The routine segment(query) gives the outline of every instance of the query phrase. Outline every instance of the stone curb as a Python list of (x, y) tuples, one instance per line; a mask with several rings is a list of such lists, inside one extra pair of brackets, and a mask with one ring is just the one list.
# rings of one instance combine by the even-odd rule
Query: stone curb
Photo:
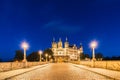
[(106, 77), (114, 80), (120, 80), (120, 79), (115, 78), (104, 74), (99, 73), (99, 72), (88, 69), (81, 67), (79, 65), (71, 63), (76, 67), (78, 67), (82, 69), (87, 70), (92, 72)]
[[(8, 80), (14, 77), (28, 72), (41, 68), (45, 67), (49, 64), (45, 64), (43, 65), (39, 65), (39, 67), (37, 66), (36, 68), (36, 66), (31, 68), (31, 70), (29, 67), (30, 70), (26, 70), (22, 72), (17, 73), (14, 75), (1, 79), (0, 80)], [(24, 69), (28, 69), (28, 68), (24, 68)], [(20, 69), (19, 68), (19, 70), (20, 70)]]

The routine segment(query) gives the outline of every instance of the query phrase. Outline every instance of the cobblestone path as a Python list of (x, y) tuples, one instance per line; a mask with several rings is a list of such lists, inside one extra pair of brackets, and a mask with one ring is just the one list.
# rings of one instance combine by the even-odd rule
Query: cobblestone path
[(79, 67), (76, 67), (69, 63), (50, 63), (48, 66), (41, 68), (25, 73), (21, 75), (16, 76), (10, 79), (7, 80), (113, 80), (111, 79), (110, 79), (104, 76), (102, 76), (98, 74), (96, 74), (92, 72), (78, 68)]

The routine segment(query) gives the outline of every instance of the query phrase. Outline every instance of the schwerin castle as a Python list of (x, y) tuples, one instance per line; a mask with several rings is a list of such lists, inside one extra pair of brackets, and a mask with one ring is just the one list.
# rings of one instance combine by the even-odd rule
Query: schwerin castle
[(66, 39), (65, 43), (64, 41), (64, 46), (62, 41), (60, 37), (58, 42), (55, 41), (55, 39), (53, 39), (52, 46), (51, 50), (53, 51), (55, 60), (57, 62), (62, 62), (71, 61), (75, 61), (80, 60), (80, 53), (83, 53), (83, 48), (81, 44), (79, 48), (74, 44), (75, 45), (70, 45), (67, 38)]

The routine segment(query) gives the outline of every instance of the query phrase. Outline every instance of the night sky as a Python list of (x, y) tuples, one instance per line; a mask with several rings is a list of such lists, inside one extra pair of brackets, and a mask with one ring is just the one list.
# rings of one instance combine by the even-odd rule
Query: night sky
[(90, 54), (91, 56), (91, 50), (89, 46), (89, 43), (93, 40), (97, 40), (99, 43), (97, 49), (96, 47), (96, 52), (100, 52), (104, 54), (104, 56), (110, 56), (114, 55), (116, 56), (120, 55), (120, 4), (120, 0), (53, 0), (55, 1), (48, 0), (50, 1), (44, 0), (0, 0), (0, 58), (4, 60), (8, 60), (13, 58), (16, 50), (22, 50), (21, 46), (20, 45), (22, 41), (26, 41), (29, 43), (30, 47), (27, 52), (27, 55), (34, 51), (41, 50), (39, 49), (43, 50), (51, 47), (51, 43), (54, 36), (56, 41), (58, 41), (60, 36), (64, 42), (66, 37), (67, 37), (70, 44), (74, 44), (74, 43), (78, 46), (82, 43), (84, 50), (84, 52)]

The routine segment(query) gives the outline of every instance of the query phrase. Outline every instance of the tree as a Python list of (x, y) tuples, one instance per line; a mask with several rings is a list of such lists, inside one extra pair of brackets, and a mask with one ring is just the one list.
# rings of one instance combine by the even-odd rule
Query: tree
[(85, 58), (90, 58), (89, 54), (84, 54)]
[(120, 56), (116, 56), (108, 57), (109, 56), (105, 57), (104, 56), (103, 60), (120, 60)]
[[(46, 58), (46, 56), (44, 55), (48, 54), (48, 56), (50, 56), (52, 60), (53, 59), (54, 61), (54, 57), (53, 54), (54, 54), (52, 50), (49, 48), (47, 50), (46, 48), (43, 52), (42, 56), (45, 60)], [(48, 58), (49, 61), (49, 57), (48, 57)]]
[(80, 54), (80, 59), (83, 60), (85, 59), (85, 54), (83, 53)]
[(90, 58), (89, 54), (81, 53), (80, 55), (80, 59), (83, 60), (87, 59), (85, 58)]
[(96, 52), (95, 57), (97, 60), (102, 60), (103, 58), (103, 54), (101, 53), (97, 53)]
[(39, 61), (40, 60), (40, 56), (38, 52), (37, 50), (37, 52), (33, 52), (27, 56), (27, 60), (30, 61)]
[(22, 61), (23, 60), (23, 56), (24, 56), (22, 51), (21, 50), (17, 50), (14, 58), (14, 61)]
[(0, 62), (2, 62), (2, 59), (0, 59)]
[(107, 56), (108, 57), (104, 57), (103, 60), (111, 60), (111, 58)]
[(113, 56), (112, 55), (111, 60), (120, 60), (120, 56)]
[(84, 54), (85, 58), (85, 60), (90, 60), (90, 58), (89, 54)]

